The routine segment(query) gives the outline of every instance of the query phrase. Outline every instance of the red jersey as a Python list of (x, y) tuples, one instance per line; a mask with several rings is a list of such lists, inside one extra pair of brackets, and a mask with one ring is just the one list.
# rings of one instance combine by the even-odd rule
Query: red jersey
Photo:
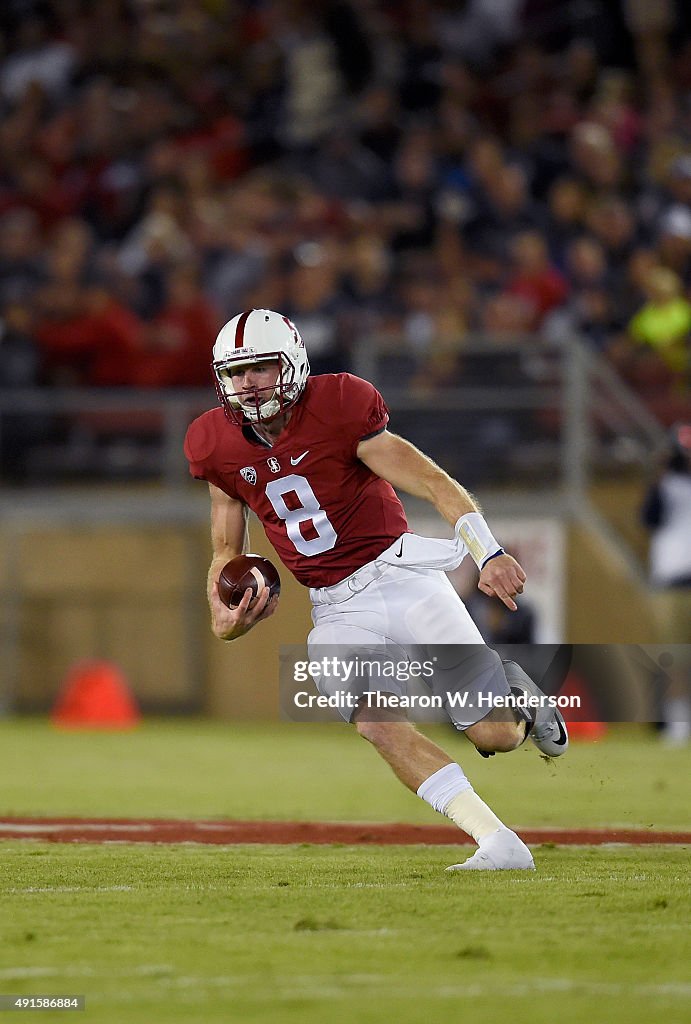
[(190, 425), (185, 441), (185, 451), (193, 477), (205, 480), (253, 509), (282, 562), (304, 586), (317, 588), (338, 583), (377, 556), (408, 528), (403, 507), (393, 488), (356, 458), (358, 442), (383, 430), (388, 422), (388, 410), (381, 395), (371, 384), (348, 373), (316, 376), (308, 380), (303, 396), (293, 408), (290, 421), (272, 445), (263, 442), (250, 425), (231, 424), (220, 407), (204, 413)]

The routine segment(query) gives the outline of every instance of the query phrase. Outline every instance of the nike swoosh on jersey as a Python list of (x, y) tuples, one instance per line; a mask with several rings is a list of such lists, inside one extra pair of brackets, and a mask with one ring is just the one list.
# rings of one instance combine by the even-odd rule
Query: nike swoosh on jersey
[(401, 540), (399, 552), (396, 552), (396, 557), (400, 558), (402, 557), (403, 549), (403, 540)]
[(290, 457), (290, 461), (291, 465), (295, 466), (300, 462), (309, 454), (309, 449), (296, 458)]

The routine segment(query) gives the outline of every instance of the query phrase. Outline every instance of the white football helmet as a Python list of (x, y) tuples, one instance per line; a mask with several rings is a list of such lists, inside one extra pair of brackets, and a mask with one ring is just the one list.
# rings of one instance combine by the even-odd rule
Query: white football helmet
[[(243, 417), (253, 422), (267, 422), (282, 414), (299, 399), (305, 388), (310, 369), (303, 340), (291, 321), (279, 313), (265, 309), (254, 309), (235, 316), (220, 330), (213, 349), (213, 368), (218, 396), (227, 417), (234, 422), (242, 422)], [(231, 374), (232, 370), (248, 364), (269, 361), (279, 361), (279, 373), (276, 384), (269, 388), (254, 388), (236, 393)]]

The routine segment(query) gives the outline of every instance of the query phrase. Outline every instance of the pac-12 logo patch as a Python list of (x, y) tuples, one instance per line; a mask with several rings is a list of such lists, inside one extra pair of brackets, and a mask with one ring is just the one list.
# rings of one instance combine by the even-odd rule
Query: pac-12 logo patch
[(247, 466), (240, 469), (240, 474), (246, 482), (247, 482), (251, 485), (255, 485), (257, 480), (257, 476), (255, 468), (251, 466)]
[(274, 473), (280, 472), (280, 462), (274, 457), (272, 457), (267, 460), (267, 464), (270, 470)]

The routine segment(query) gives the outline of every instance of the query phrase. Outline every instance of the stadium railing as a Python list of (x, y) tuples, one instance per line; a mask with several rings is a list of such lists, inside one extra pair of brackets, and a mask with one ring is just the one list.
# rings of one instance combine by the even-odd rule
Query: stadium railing
[[(414, 441), (453, 474), (471, 485), (557, 488), (580, 501), (593, 474), (618, 474), (648, 465), (655, 451), (665, 445), (665, 431), (604, 360), (578, 343), (557, 349), (535, 341), (501, 344), (476, 337), (455, 353), (450, 371), (444, 364), (437, 378), (428, 371), (435, 357), (406, 350), (400, 339), (368, 338), (354, 348), (352, 370), (380, 387), (391, 410), (391, 428)], [(202, 389), (158, 390), (37, 388), (32, 390), (0, 390), (0, 469), (6, 485), (26, 487), (74, 482), (156, 481), (170, 492), (180, 492), (189, 481), (181, 449), (186, 426), (196, 415), (215, 404), (213, 389)]]

